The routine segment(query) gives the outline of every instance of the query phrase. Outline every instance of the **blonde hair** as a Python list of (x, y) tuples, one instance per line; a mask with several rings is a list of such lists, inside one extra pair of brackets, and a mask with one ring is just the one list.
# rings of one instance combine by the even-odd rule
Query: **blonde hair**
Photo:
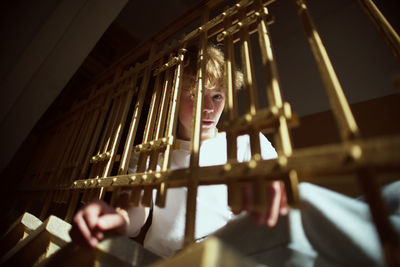
[[(205, 87), (212, 90), (217, 88), (224, 87), (224, 65), (225, 61), (223, 52), (218, 48), (214, 45), (209, 45), (207, 46), (204, 57), (205, 63)], [(197, 63), (198, 49), (192, 47), (188, 48), (187, 57), (186, 57), (188, 61), (184, 70), (184, 82), (189, 83), (193, 89), (196, 80), (197, 68)], [(235, 89), (240, 89), (243, 84), (243, 73), (236, 69), (234, 85)]]

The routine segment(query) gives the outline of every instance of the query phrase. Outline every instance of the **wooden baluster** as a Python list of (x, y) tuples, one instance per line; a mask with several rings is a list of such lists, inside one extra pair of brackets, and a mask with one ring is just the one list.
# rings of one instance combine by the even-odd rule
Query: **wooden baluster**
[(316, 62), (331, 105), (333, 110), (333, 113), (338, 124), (341, 136), (344, 141), (349, 141), (353, 140), (359, 136), (359, 130), (354, 118), (339, 81), (334, 70), (330, 60), (313, 21), (305, 3), (303, 0), (296, 0), (297, 12), (303, 25), (308, 38), (308, 40)]
[[(280, 88), (278, 71), (273, 52), (271, 40), (267, 22), (268, 10), (258, 2), (259, 12), (258, 30), (259, 42), (262, 56), (262, 60), (266, 76), (270, 78), (267, 81), (267, 93), (270, 109), (277, 118), (279, 122), (277, 131), (274, 135), (276, 149), (278, 153), (278, 161), (283, 168), (287, 162), (287, 158), (292, 155), (292, 148), (288, 126), (287, 117), (284, 112), (285, 108), (290, 108), (289, 104), (283, 102)], [(299, 202), (298, 185), (297, 174), (295, 170), (291, 170), (284, 178), (285, 187), (289, 203), (294, 207), (298, 206)]]
[[(225, 31), (224, 46), (225, 49), (224, 54), (225, 58), (224, 75), (225, 89), (226, 103), (224, 112), (227, 119), (227, 129), (226, 133), (227, 137), (227, 170), (230, 171), (230, 164), (237, 163), (237, 133), (229, 129), (229, 124), (237, 119), (238, 115), (237, 109), (236, 88), (235, 84), (236, 78), (236, 73), (234, 51), (233, 39), (232, 35)], [(234, 212), (239, 212), (242, 208), (242, 198), (240, 190), (240, 185), (234, 181), (228, 181), (228, 204)], [(232, 20), (231, 16), (226, 16), (223, 21), (224, 27), (227, 31), (232, 25)]]
[(400, 38), (398, 33), (396, 32), (377, 7), (372, 0), (358, 0), (359, 3), (372, 22), (387, 44), (398, 61), (400, 61)]
[[(156, 76), (151, 102), (150, 104), (148, 116), (145, 129), (143, 141), (144, 144), (148, 144), (152, 137), (155, 129), (157, 116), (157, 112), (161, 96), (161, 75), (159, 72)], [(149, 146), (151, 151), (144, 152), (147, 154), (145, 164), (147, 164), (147, 158), (151, 161), (148, 167), (148, 171), (153, 173), (156, 169), (158, 158), (158, 153), (159, 149)], [(141, 202), (142, 206), (151, 207), (153, 203), (153, 186), (145, 187)], [(152, 178), (148, 177), (148, 180), (143, 182), (155, 182)], [(162, 60), (160, 60), (158, 67), (162, 67)], [(149, 157), (152, 153), (153, 157)]]
[[(136, 134), (139, 122), (141, 112), (144, 101), (145, 92), (140, 91), (138, 98), (135, 105), (133, 114), (131, 120), (130, 126), (127, 137), (125, 141), (125, 144), (121, 159), (121, 161), (118, 173), (119, 175), (126, 174), (128, 170), (128, 167), (134, 141)], [(133, 72), (132, 77), (128, 85), (133, 92), (137, 93), (136, 86), (137, 88), (138, 73), (140, 66), (138, 63), (133, 70), (128, 70)]]
[[(238, 4), (239, 12), (239, 23), (240, 28), (239, 32), (240, 36), (241, 53), (244, 79), (244, 87), (247, 105), (247, 114), (245, 115), (247, 120), (251, 121), (252, 117), (256, 114), (259, 108), (257, 100), (257, 90), (255, 80), (251, 46), (248, 26), (245, 21), (246, 15), (242, 6)], [(256, 211), (264, 212), (267, 208), (266, 183), (262, 177), (256, 177), (254, 182), (252, 183), (254, 195), (254, 207)], [(261, 153), (259, 133), (258, 129), (251, 126), (248, 132), (250, 138), (251, 160), (248, 164), (249, 168), (255, 168), (257, 160), (261, 160)]]
[[(173, 147), (175, 140), (174, 136), (176, 132), (178, 117), (178, 110), (182, 85), (183, 69), (183, 65), (184, 55), (187, 50), (183, 48), (178, 51), (179, 62), (175, 69), (174, 74), (174, 78), (172, 86), (173, 88), (172, 96), (170, 100), (167, 125), (166, 126), (166, 131), (165, 136), (166, 142), (166, 146), (161, 166), (161, 171), (163, 172), (167, 171), (170, 167), (171, 160)], [(162, 182), (157, 192), (156, 204), (159, 206), (164, 206), (166, 198), (167, 191), (167, 187), (166, 183)]]
[[(135, 106), (135, 109), (131, 123), (129, 137), (131, 140), (129, 143), (133, 144), (133, 140), (136, 134), (137, 129), (141, 113), (145, 99), (145, 96), (148, 89), (148, 83), (149, 83), (152, 66), (154, 59), (155, 52), (157, 48), (157, 43), (153, 42), (151, 45), (150, 51), (148, 59), (148, 64), (145, 68), (144, 73), (139, 91), (139, 94), (137, 102)], [(136, 206), (139, 204), (140, 196), (140, 191), (136, 188), (132, 190), (131, 197), (131, 203)], [(125, 145), (125, 149), (132, 149), (132, 147), (128, 147)], [(138, 165), (138, 168), (144, 168)], [(145, 162), (144, 165), (145, 167)]]
[[(198, 58), (198, 63), (197, 78), (196, 91), (194, 100), (191, 139), (191, 145), (190, 168), (192, 176), (187, 183), (187, 198), (185, 230), (184, 245), (186, 246), (194, 242), (195, 238), (195, 230), (196, 214), (197, 200), (198, 182), (199, 154), (200, 150), (202, 125), (203, 105), (203, 96), (205, 88), (205, 81), (206, 69), (205, 55), (207, 47), (207, 29), (201, 29), (200, 40), (200, 48)], [(208, 20), (209, 14), (209, 10), (207, 7), (203, 10), (202, 19), (202, 24), (205, 24)]]

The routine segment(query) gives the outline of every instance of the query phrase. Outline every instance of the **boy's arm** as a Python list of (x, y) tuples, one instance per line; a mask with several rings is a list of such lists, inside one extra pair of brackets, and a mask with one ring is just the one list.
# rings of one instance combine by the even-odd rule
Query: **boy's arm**
[[(253, 213), (256, 223), (270, 227), (275, 226), (278, 220), (279, 216), (284, 216), (288, 214), (289, 210), (284, 183), (281, 181), (272, 181), (265, 189), (266, 193), (269, 197), (267, 210), (263, 211), (255, 211), (254, 206), (254, 194), (252, 186), (248, 184), (241, 186), (242, 198), (242, 204), (243, 210)], [(266, 137), (261, 133), (259, 135), (260, 140), (261, 152), (263, 159), (273, 159), (277, 157), (276, 151), (272, 145)], [(247, 150), (249, 154), (247, 156), (250, 160), (250, 143), (248, 143), (248, 148)]]
[(124, 216), (125, 220), (127, 221), (127, 225), (125, 234), (130, 237), (134, 237), (138, 235), (139, 234), (141, 229), (146, 222), (149, 215), (150, 209), (150, 208), (140, 206), (136, 207), (131, 206), (129, 207), (124, 209), (120, 208), (117, 208), (117, 212)]
[(104, 239), (106, 233), (110, 232), (132, 236), (137, 235), (146, 221), (149, 214), (149, 209), (141, 206), (135, 207), (130, 206), (127, 204), (115, 209), (106, 203), (100, 200), (96, 200), (86, 205), (76, 213), (73, 219), (70, 234), (73, 241), (77, 244), (84, 247), (96, 247), (100, 241)]

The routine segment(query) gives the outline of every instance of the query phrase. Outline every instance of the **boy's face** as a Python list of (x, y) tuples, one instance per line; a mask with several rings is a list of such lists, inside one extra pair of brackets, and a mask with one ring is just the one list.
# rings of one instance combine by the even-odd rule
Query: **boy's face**
[[(206, 89), (204, 93), (203, 105), (202, 124), (202, 130), (201, 139), (204, 140), (214, 137), (217, 131), (216, 126), (219, 120), (221, 115), (224, 108), (225, 100), (225, 94), (222, 88), (220, 89)], [(192, 120), (193, 105), (194, 99), (194, 94), (191, 90), (184, 87), (181, 93), (180, 101), (179, 116), (179, 128), (178, 137), (185, 140), (190, 140), (191, 136)]]

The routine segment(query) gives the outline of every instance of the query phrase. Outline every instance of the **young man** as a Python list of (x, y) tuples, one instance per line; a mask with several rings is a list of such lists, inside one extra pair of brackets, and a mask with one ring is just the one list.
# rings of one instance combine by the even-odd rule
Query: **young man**
[[(224, 66), (224, 57), (221, 51), (213, 46), (209, 46), (205, 53), (206, 68), (202, 128), (201, 136), (202, 142), (200, 152), (200, 166), (207, 166), (225, 164), (227, 159), (226, 138), (225, 133), (219, 133), (217, 127), (225, 102), (225, 94), (223, 86)], [(73, 220), (73, 227), (71, 231), (71, 238), (80, 245), (94, 247), (104, 238), (104, 234), (108, 231), (112, 231), (130, 236), (137, 235), (149, 216), (149, 208), (141, 207), (131, 207), (127, 204), (115, 209), (111, 207), (102, 201), (93, 201), (78, 211)], [(144, 247), (162, 256), (168, 256), (182, 248), (185, 224), (186, 198), (186, 188), (172, 188), (168, 191), (165, 209), (154, 206), (152, 222), (144, 241)], [(197, 51), (189, 51), (188, 64), (184, 69), (183, 88), (180, 99), (177, 136), (179, 148), (173, 151), (171, 169), (185, 168), (189, 166), (193, 103), (197, 65)], [(231, 212), (227, 202), (227, 190), (225, 185), (216, 185), (199, 187), (197, 201), (196, 238), (202, 238), (214, 232), (223, 226), (236, 215)], [(288, 210), (283, 183), (274, 181), (271, 186), (271, 208), (263, 213), (256, 216), (259, 223), (274, 226), (278, 219), (279, 214), (286, 215)], [(251, 158), (249, 136), (239, 136), (238, 141), (238, 161), (247, 161)], [(268, 140), (260, 133), (261, 150), (263, 159), (276, 158), (276, 152)], [(242, 73), (237, 72), (235, 84), (236, 89), (241, 87)], [(135, 172), (135, 156), (133, 156), (130, 172)]]
[[(270, 207), (263, 213), (255, 214), (257, 223), (268, 227), (255, 226), (253, 216), (243, 214), (237, 217), (231, 212), (227, 204), (227, 191), (225, 185), (202, 186), (198, 187), (195, 238), (202, 238), (217, 231), (215, 235), (234, 246), (243, 254), (254, 257), (270, 266), (385, 266), (385, 259), (381, 249), (379, 238), (366, 203), (339, 194), (317, 186), (305, 183), (300, 184), (299, 188), (302, 210), (290, 210), (290, 220), (285, 217), (278, 221), (278, 216), (289, 214), (284, 187), (281, 182), (272, 182), (268, 191), (271, 201)], [(224, 56), (217, 48), (209, 46), (206, 53), (206, 73), (200, 155), (200, 166), (207, 166), (223, 164), (227, 161), (225, 133), (218, 132), (217, 125), (225, 104), (225, 96), (223, 88), (223, 74)], [(131, 207), (127, 204), (115, 209), (101, 201), (94, 201), (78, 211), (73, 220), (72, 239), (83, 246), (95, 247), (104, 237), (105, 232), (111, 231), (130, 236), (137, 235), (149, 216), (149, 208), (140, 207)], [(153, 207), (152, 223), (144, 240), (144, 247), (161, 256), (171, 255), (182, 247), (185, 223), (186, 201), (186, 188), (169, 188), (165, 208)], [(189, 55), (189, 65), (184, 70), (183, 89), (181, 94), (177, 133), (179, 148), (173, 151), (171, 169), (185, 168), (189, 166), (191, 127), (197, 56), (195, 52)], [(389, 185), (382, 190), (382, 196), (389, 205), (391, 215), (390, 220), (400, 240), (400, 181)], [(249, 136), (239, 136), (237, 142), (237, 161), (247, 161), (251, 158)], [(267, 139), (260, 133), (260, 142), (263, 159), (276, 158), (276, 152)], [(252, 213), (251, 205), (245, 205), (245, 210)], [(247, 199), (251, 198), (251, 192), (244, 192)], [(241, 87), (240, 77), (236, 83), (236, 87)]]

